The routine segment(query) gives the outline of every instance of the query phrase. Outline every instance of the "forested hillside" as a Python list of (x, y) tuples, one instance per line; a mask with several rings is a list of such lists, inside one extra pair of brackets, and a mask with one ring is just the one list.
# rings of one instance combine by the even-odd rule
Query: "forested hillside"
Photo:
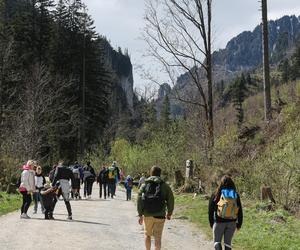
[[(245, 31), (230, 40), (224, 49), (217, 50), (212, 53), (213, 63), (214, 68), (213, 72), (215, 88), (215, 92), (223, 92), (225, 89), (236, 76), (244, 72), (245, 74), (254, 72), (262, 68), (262, 37), (261, 26), (257, 25), (252, 31)], [(280, 63), (282, 68), (287, 66), (287, 61), (294, 53), (298, 42), (300, 38), (300, 18), (294, 15), (290, 16), (285, 16), (279, 19), (269, 21), (269, 42), (270, 64), (276, 68)], [(176, 84), (171, 85), (172, 89), (171, 102), (171, 113), (175, 116), (180, 116), (184, 115), (184, 103), (178, 101), (176, 96), (178, 91), (183, 96), (191, 94), (193, 88), (192, 80), (189, 73), (184, 73), (177, 78)], [(198, 69), (203, 80), (205, 79), (205, 75), (202, 69)], [(162, 102), (158, 102), (158, 112), (160, 112)], [(272, 78), (274, 82), (278, 79)], [(291, 72), (291, 75), (295, 78)]]
[(133, 112), (133, 82), (131, 61), (127, 51), (123, 52), (121, 48), (114, 50), (107, 40), (95, 31), (93, 20), (88, 14), (87, 8), (81, 0), (73, 1), (62, 0), (58, 1), (48, 0), (31, 1), (27, 0), (0, 1), (0, 76), (0, 167), (5, 171), (0, 173), (8, 182), (14, 174), (20, 164), (30, 158), (38, 159), (42, 164), (51, 165), (60, 158), (67, 159), (71, 161), (109, 140), (113, 139), (117, 130), (110, 131), (109, 138), (103, 139), (103, 135), (111, 120), (117, 121), (121, 112)]

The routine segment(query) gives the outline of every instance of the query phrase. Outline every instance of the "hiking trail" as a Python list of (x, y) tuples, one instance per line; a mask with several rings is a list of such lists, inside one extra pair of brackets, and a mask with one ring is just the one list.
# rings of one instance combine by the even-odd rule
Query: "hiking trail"
[[(33, 206), (29, 208), (28, 215), (32, 218), (28, 220), (19, 218), (19, 211), (0, 217), (0, 250), (11, 250), (68, 249), (73, 250), (93, 249), (116, 250), (145, 250), (144, 243), (143, 227), (137, 224), (138, 219), (136, 209), (134, 202), (127, 202), (125, 199), (125, 192), (118, 187), (119, 190), (115, 199), (110, 199), (104, 200), (98, 198), (99, 189), (94, 187), (92, 200), (81, 200), (71, 201), (73, 213), (73, 221), (67, 221), (67, 212), (63, 201), (59, 199), (54, 212), (55, 221), (44, 220), (44, 216), (39, 209), (37, 214), (33, 214)], [(164, 230), (162, 245), (162, 250), (207, 250), (212, 249), (213, 244), (204, 237), (198, 229), (189, 223), (178, 219), (176, 218), (166, 222)]]

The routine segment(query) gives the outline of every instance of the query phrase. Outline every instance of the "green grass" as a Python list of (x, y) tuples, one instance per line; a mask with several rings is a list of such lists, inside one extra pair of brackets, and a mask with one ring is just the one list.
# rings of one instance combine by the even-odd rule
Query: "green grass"
[[(279, 209), (274, 212), (262, 212), (258, 211), (259, 204), (254, 204), (250, 205), (244, 206), (244, 222), (241, 230), (236, 233), (233, 242), (234, 249), (253, 250), (262, 250), (260, 249), (269, 250), (300, 250), (300, 219), (290, 215), (285, 211)], [(212, 233), (208, 221), (208, 201), (199, 196), (193, 200), (191, 195), (181, 195), (176, 197), (176, 204), (177, 210), (174, 217), (187, 217), (190, 221), (195, 223), (200, 227), (202, 231), (206, 233), (209, 239), (212, 239)], [(249, 201), (243, 203), (249, 204)]]
[(10, 212), (12, 212), (20, 208), (21, 206), (22, 201), (22, 197), (19, 195), (9, 195), (5, 193), (1, 192), (0, 193), (0, 216), (1, 216)]

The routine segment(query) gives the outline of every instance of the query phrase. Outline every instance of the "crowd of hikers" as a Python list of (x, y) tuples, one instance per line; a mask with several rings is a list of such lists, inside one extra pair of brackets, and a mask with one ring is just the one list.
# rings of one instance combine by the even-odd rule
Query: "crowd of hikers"
[[(28, 212), (33, 196), (34, 202), (34, 209), (33, 213), (36, 214), (38, 210), (38, 205), (40, 202), (41, 212), (45, 215), (45, 219), (54, 219), (53, 214), (57, 201), (61, 196), (64, 201), (68, 214), (67, 220), (72, 220), (72, 210), (70, 202), (70, 199), (78, 200), (82, 199), (80, 192), (81, 186), (83, 185), (83, 197), (89, 200), (91, 199), (94, 181), (95, 182), (100, 185), (99, 198), (105, 198), (109, 197), (113, 199), (115, 196), (117, 183), (123, 178), (123, 174), (115, 161), (108, 167), (103, 166), (98, 176), (88, 160), (86, 166), (82, 166), (76, 161), (73, 166), (68, 166), (61, 161), (53, 167), (48, 176), (48, 182), (43, 174), (41, 166), (38, 166), (37, 162), (33, 160), (29, 160), (22, 168), (22, 173), (18, 181), (18, 188), (23, 197), (23, 201), (21, 209), (21, 219), (29, 219)], [(127, 176), (124, 182), (125, 189), (127, 190), (127, 200), (131, 200), (131, 191), (133, 187), (133, 180), (131, 176)]]
[[(66, 166), (62, 160), (52, 168), (48, 176), (48, 181), (44, 176), (41, 167), (37, 165), (36, 161), (30, 160), (23, 166), (23, 170), (18, 184), (19, 190), (23, 197), (20, 219), (29, 219), (28, 210), (32, 201), (32, 194), (34, 201), (34, 213), (38, 212), (38, 204), (40, 203), (41, 212), (45, 214), (45, 219), (54, 219), (53, 214), (56, 203), (61, 195), (68, 212), (67, 220), (72, 220), (72, 211), (70, 199), (81, 199), (80, 189), (83, 184), (83, 194), (86, 199), (91, 199), (92, 192), (94, 183), (99, 184), (99, 198), (114, 198), (116, 194), (116, 189), (118, 182), (123, 181), (126, 192), (126, 201), (131, 200), (134, 183), (133, 178), (129, 175), (125, 178), (123, 172), (117, 165), (115, 161), (108, 167), (103, 166), (97, 175), (90, 162), (83, 166), (76, 162), (71, 166)], [(160, 250), (163, 230), (165, 221), (171, 219), (174, 209), (174, 196), (171, 188), (161, 177), (161, 169), (157, 166), (153, 166), (150, 170), (148, 178), (143, 173), (138, 182), (137, 210), (139, 218), (138, 223), (144, 226), (146, 250), (151, 250), (151, 238), (154, 237), (155, 250)], [(208, 214), (210, 226), (213, 230), (214, 242), (214, 250), (222, 250), (222, 239), (224, 239), (224, 244), (225, 250), (231, 250), (232, 246), (231, 242), (235, 231), (241, 228), (243, 220), (243, 215), (241, 201), (232, 178), (226, 175), (222, 177), (219, 185), (216, 191), (211, 197), (209, 204)]]

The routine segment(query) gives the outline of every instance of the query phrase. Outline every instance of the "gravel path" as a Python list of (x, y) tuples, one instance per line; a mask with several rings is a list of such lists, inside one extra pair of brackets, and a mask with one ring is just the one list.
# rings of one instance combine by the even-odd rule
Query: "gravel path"
[[(28, 214), (33, 218), (29, 220), (19, 219), (19, 212), (15, 212), (2, 217), (0, 217), (0, 250), (50, 250), (71, 249), (90, 250), (94, 249), (111, 250), (144, 250), (143, 231), (142, 226), (138, 225), (135, 206), (133, 202), (129, 202), (125, 201), (125, 194), (122, 190), (118, 192), (115, 199), (100, 200), (97, 196), (99, 190), (95, 188), (92, 200), (71, 201), (73, 212), (73, 221), (66, 221), (67, 213), (63, 201), (58, 201), (55, 211), (54, 216), (56, 220), (52, 221), (44, 220), (41, 212), (33, 216), (31, 207)], [(212, 249), (212, 243), (206, 240), (194, 226), (181, 220), (173, 220), (166, 222), (163, 239), (163, 250), (205, 250)]]

